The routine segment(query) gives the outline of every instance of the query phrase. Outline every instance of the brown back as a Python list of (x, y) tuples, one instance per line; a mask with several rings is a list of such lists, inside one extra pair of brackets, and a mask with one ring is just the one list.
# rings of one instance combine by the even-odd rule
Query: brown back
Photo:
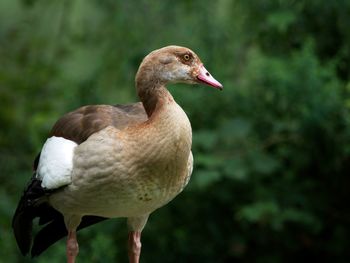
[(68, 113), (58, 120), (53, 127), (50, 133), (50, 137), (53, 136), (62, 137), (74, 141), (79, 144), (86, 140), (91, 135), (103, 129), (108, 126), (113, 126), (119, 129), (122, 129), (130, 125), (146, 121), (148, 117), (141, 102), (137, 103), (124, 105), (92, 105), (84, 106), (74, 111)]

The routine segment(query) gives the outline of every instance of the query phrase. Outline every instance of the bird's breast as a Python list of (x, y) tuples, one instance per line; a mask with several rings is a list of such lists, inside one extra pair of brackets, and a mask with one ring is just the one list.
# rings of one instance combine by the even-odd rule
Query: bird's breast
[(140, 127), (138, 131), (117, 131), (112, 127), (108, 127), (98, 133), (93, 135), (85, 142), (76, 148), (74, 158), (74, 168), (72, 176), (72, 184), (64, 189), (64, 193), (53, 196), (52, 201), (58, 210), (80, 210), (79, 214), (86, 214), (110, 217), (127, 217), (147, 214), (162, 206), (171, 200), (182, 190), (188, 179), (188, 166), (192, 140), (191, 129), (187, 116), (178, 116), (185, 113), (181, 112), (173, 112), (177, 117), (176, 122), (169, 122), (167, 118), (174, 120), (174, 116), (163, 116), (163, 122), (146, 125), (144, 129)]

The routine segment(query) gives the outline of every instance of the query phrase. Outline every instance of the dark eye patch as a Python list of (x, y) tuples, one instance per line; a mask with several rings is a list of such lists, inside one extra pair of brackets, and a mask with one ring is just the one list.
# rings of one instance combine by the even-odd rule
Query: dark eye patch
[(184, 64), (190, 65), (192, 63), (193, 59), (193, 54), (189, 52), (184, 53), (178, 55), (178, 56), (181, 62)]

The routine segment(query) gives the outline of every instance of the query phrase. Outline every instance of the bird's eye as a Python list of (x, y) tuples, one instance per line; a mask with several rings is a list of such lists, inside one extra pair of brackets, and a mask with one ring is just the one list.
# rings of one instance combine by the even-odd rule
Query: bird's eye
[(190, 59), (190, 55), (189, 54), (185, 54), (183, 57), (185, 61), (189, 61)]

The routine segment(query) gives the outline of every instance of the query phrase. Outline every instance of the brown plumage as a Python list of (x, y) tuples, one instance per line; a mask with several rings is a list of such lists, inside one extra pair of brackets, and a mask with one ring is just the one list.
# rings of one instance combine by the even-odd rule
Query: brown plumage
[(92, 105), (84, 106), (63, 116), (56, 122), (51, 131), (49, 137), (53, 136), (62, 137), (66, 139), (72, 140), (79, 144), (86, 140), (91, 135), (109, 126), (113, 126), (119, 129), (123, 129), (129, 125), (132, 125), (137, 123), (141, 123), (147, 120), (147, 115), (141, 102), (137, 103), (124, 105), (117, 105), (113, 106), (109, 105)]
[[(38, 255), (63, 236), (67, 235), (67, 263), (73, 263), (78, 253), (76, 231), (108, 218), (127, 217), (130, 231), (128, 243), (130, 263), (138, 263), (141, 249), (140, 236), (150, 213), (169, 202), (182, 191), (188, 182), (192, 173), (193, 159), (191, 151), (192, 136), (191, 125), (185, 113), (175, 101), (166, 88), (166, 84), (179, 82), (191, 84), (202, 83), (219, 89), (223, 86), (211, 76), (195, 53), (186, 47), (169, 46), (154, 51), (144, 58), (136, 75), (135, 84), (141, 102), (127, 105), (99, 105), (85, 106), (67, 114), (58, 120), (52, 129), (51, 133), (34, 165), (34, 174), (18, 205), (13, 220), (13, 227), (16, 239), (22, 254), (27, 254), (31, 248), (32, 257)], [(42, 227), (35, 237), (32, 246), (32, 221), (39, 217), (39, 223)]]

